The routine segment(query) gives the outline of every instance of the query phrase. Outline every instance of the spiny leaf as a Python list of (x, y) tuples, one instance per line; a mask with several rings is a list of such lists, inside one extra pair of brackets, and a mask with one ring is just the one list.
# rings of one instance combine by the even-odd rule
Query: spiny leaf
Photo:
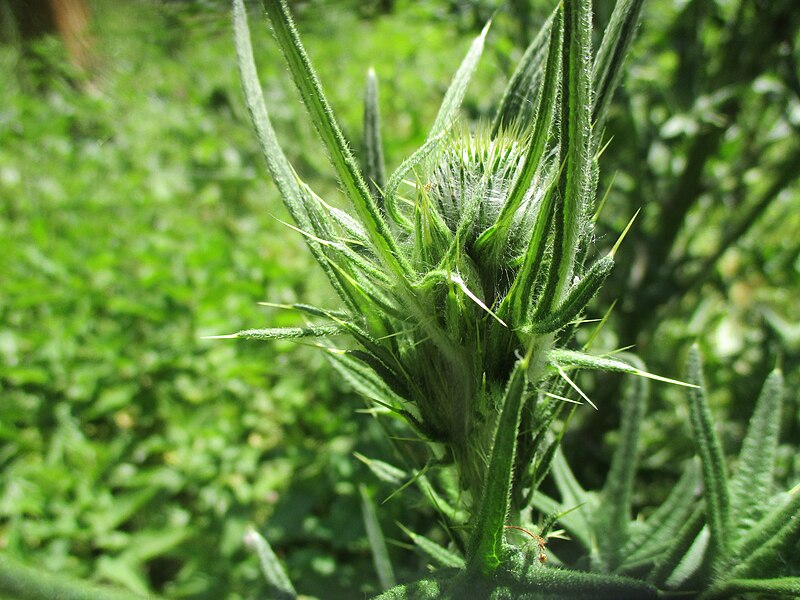
[(476, 569), (484, 574), (489, 574), (495, 571), (503, 560), (504, 530), (505, 521), (508, 512), (517, 435), (525, 393), (529, 356), (516, 363), (505, 391), (502, 404), (502, 410), (496, 432), (478, 514), (468, 546), (468, 564), (470, 570)]
[(383, 145), (381, 133), (381, 122), (378, 98), (378, 83), (374, 68), (369, 68), (367, 75), (364, 100), (364, 135), (365, 173), (369, 188), (380, 209), (382, 202), (382, 196), (381, 191), (384, 187), (386, 182), (386, 172), (383, 151)]
[(402, 277), (410, 275), (411, 269), (402, 258), (394, 238), (386, 225), (336, 122), (331, 108), (324, 95), (321, 85), (302, 44), (290, 16), (285, 0), (262, 0), (277, 40), (290, 69), (293, 79), (316, 128), (326, 147), (335, 170), (381, 259), (389, 270)]
[(724, 556), (728, 549), (729, 539), (730, 503), (728, 492), (728, 482), (722, 450), (715, 432), (703, 385), (702, 365), (698, 346), (693, 345), (688, 356), (686, 370), (686, 378), (696, 386), (689, 391), (691, 424), (697, 453), (700, 458), (705, 489), (705, 499), (707, 518), (710, 531), (709, 553), (708, 558), (712, 567)]
[(562, 301), (572, 282), (578, 250), (582, 245), (582, 233), (593, 196), (591, 160), (591, 18), (591, 2), (584, 0), (564, 0), (564, 29), (562, 57), (561, 121), (562, 125), (560, 158), (565, 161), (565, 167), (559, 183), (554, 224), (553, 253), (552, 258), (554, 267), (548, 275), (548, 281), (542, 296), (539, 314), (547, 314), (552, 306)]
[(634, 38), (639, 21), (644, 0), (617, 0), (608, 25), (605, 30), (601, 44), (594, 61), (592, 72), (595, 92), (592, 117), (592, 121), (596, 131), (601, 131), (611, 99), (620, 79), (626, 56)]
[(251, 329), (243, 330), (233, 334), (214, 336), (207, 336), (202, 339), (234, 339), (265, 340), (290, 339), (298, 339), (310, 337), (325, 337), (342, 334), (344, 332), (344, 328), (338, 325), (315, 325), (304, 327), (270, 328), (262, 329)]
[(760, 394), (743, 443), (736, 474), (730, 480), (731, 506), (735, 526), (740, 530), (747, 528), (763, 510), (772, 492), (774, 468), (781, 420), (781, 410), (783, 390), (783, 378), (780, 370), (775, 370), (767, 378)]
[(554, 365), (564, 367), (572, 367), (594, 369), (604, 371), (627, 373), (654, 380), (695, 389), (696, 385), (660, 376), (641, 370), (622, 361), (605, 356), (597, 356), (575, 351), (560, 349), (553, 349), (549, 355), (549, 361)]
[(465, 560), (460, 556), (421, 535), (415, 533), (399, 523), (397, 524), (412, 540), (416, 546), (439, 565), (445, 567), (452, 567), (462, 569), (465, 567)]
[[(255, 65), (247, 20), (247, 14), (242, 0), (233, 0), (233, 16), (234, 36), (241, 79), (247, 107), (263, 154), (266, 160), (268, 169), (278, 188), (285, 205), (301, 230), (312, 231), (314, 227), (305, 204), (304, 190), (281, 148), (271, 124), (258, 77)], [(320, 264), (334, 288), (352, 310), (357, 306), (339, 281), (337, 275), (329, 266), (319, 245), (309, 238), (305, 238), (316, 261)]]
[(561, 304), (542, 320), (536, 320), (530, 326), (531, 332), (537, 334), (552, 332), (561, 329), (578, 316), (598, 291), (613, 269), (614, 261), (610, 253), (594, 263), (588, 271), (577, 284), (570, 291)]
[(557, 96), (561, 55), (562, 11), (557, 9), (551, 32), (543, 85), (537, 101), (536, 121), (532, 130), (523, 166), (513, 183), (511, 189), (494, 225), (481, 235), (475, 244), (477, 252), (485, 252), (493, 263), (497, 265), (508, 239), (508, 233), (514, 218), (528, 193), (535, 173), (541, 169), (542, 159), (550, 133)]
[(485, 39), (491, 23), (489, 22), (484, 27), (480, 35), (474, 40), (453, 79), (446, 93), (436, 118), (428, 136), (429, 140), (448, 129), (457, 115), (461, 105), (468, 85), (483, 51)]
[(536, 95), (536, 90), (543, 74), (542, 67), (545, 63), (555, 15), (560, 11), (560, 5), (544, 23), (534, 39), (524, 53), (505, 90), (492, 125), (492, 137), (496, 137), (502, 129), (516, 123), (527, 122), (532, 114), (533, 99)]

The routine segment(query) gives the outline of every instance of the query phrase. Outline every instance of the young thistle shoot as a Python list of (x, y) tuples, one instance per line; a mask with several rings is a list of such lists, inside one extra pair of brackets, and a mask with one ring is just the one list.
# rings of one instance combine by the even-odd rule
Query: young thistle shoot
[[(369, 72), (366, 99), (366, 168), (363, 173), (344, 139), (283, 0), (263, 0), (266, 13), (310, 117), (322, 139), (352, 209), (343, 213), (317, 197), (293, 170), (274, 135), (256, 71), (243, 1), (233, 0), (235, 38), (246, 101), (270, 172), (306, 243), (342, 302), (336, 311), (303, 305), (296, 308), (315, 322), (299, 328), (242, 331), (238, 337), (257, 338), (350, 336), (354, 344), (346, 349), (327, 347), (331, 361), (359, 392), (402, 417), (430, 445), (432, 461), (456, 467), (464, 508), (474, 519), (468, 548), (483, 557), (467, 562), (489, 571), (502, 561), (504, 526), (521, 411), (545, 376), (561, 331), (576, 319), (613, 268), (612, 254), (585, 268), (594, 198), (589, 2), (569, 0), (558, 7), (537, 38), (537, 60), (523, 60), (513, 81), (537, 81), (536, 88), (527, 90), (533, 111), (522, 112), (512, 103), (503, 103), (492, 127), (479, 125), (473, 131), (458, 123), (458, 111), (484, 46), (489, 26), (473, 41), (447, 92), (426, 143), (386, 179), (381, 150), (377, 78)], [(560, 402), (544, 395), (541, 402)]]

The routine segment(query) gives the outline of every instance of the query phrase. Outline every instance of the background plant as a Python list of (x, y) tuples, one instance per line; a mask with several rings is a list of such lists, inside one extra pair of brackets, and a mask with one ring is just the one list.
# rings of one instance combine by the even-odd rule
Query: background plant
[[(357, 483), (364, 480), (380, 502), (396, 485), (376, 481), (350, 450), (369, 455), (371, 465), (397, 461), (370, 416), (351, 414), (358, 402), (325, 376), (318, 355), (280, 345), (198, 343), (196, 337), (238, 325), (298, 325), (293, 315), (275, 310), (265, 318), (253, 299), (291, 303), (326, 289), (305, 265), (300, 239), (273, 220), (273, 213), (287, 221), (270, 186), (237, 93), (238, 80), (231, 62), (228, 3), (134, 5), (112, 11), (97, 2), (95, 14), (106, 66), (98, 99), (77, 92), (70, 69), (39, 70), (9, 46), (0, 46), (3, 85), (1, 186), (5, 250), (2, 256), (2, 400), (3, 504), (0, 539), (9, 552), (41, 567), (180, 597), (257, 597), (264, 588), (256, 561), (244, 553), (239, 539), (249, 521), (262, 527), (302, 594), (331, 597), (379, 589), (361, 524)], [(654, 371), (679, 376), (679, 349), (688, 335), (699, 335), (706, 359), (710, 398), (724, 454), (735, 455), (758, 387), (774, 363), (768, 354), (782, 352), (788, 391), (775, 477), (786, 490), (797, 472), (796, 348), (792, 343), (792, 298), (797, 295), (795, 188), (789, 185), (758, 225), (722, 258), (701, 295), (685, 294), (672, 307), (645, 355)], [(346, 133), (357, 140), (363, 109), (352, 97), (372, 63), (380, 79), (387, 164), (396, 165), (422, 143), (449, 81), (473, 34), (459, 33), (444, 3), (399, 3), (387, 14), (364, 21), (336, 4), (318, 12), (313, 2), (298, 5), (301, 30)], [(692, 23), (687, 4), (649, 1), (618, 100), (654, 107), (637, 136), (617, 134), (602, 158), (601, 178), (637, 166), (673, 110), (664, 93), (680, 87), (664, 80), (679, 53), (693, 55), (692, 44), (706, 45), (708, 60), (695, 63), (698, 70), (714, 64), (721, 16), (710, 14), (692, 39), (671, 22)], [(657, 384), (642, 429), (641, 460), (633, 500), (634, 515), (665, 498), (692, 446), (684, 428), (686, 395), (678, 389)], [(279, 136), (294, 141), (287, 151), (301, 175), (327, 199), (336, 188), (312, 130), (297, 114), (269, 32), (255, 27), (254, 40)], [(576, 413), (566, 434), (565, 451), (580, 481), (593, 490), (617, 441), (615, 392), (598, 387), (586, 372), (579, 383), (603, 409)], [(482, 65), (463, 104), (465, 116), (487, 118), (521, 52), (516, 21), (501, 11), (495, 18)], [(401, 516), (411, 530), (446, 545), (449, 540), (417, 487), (380, 505), (379, 515), (398, 579), (407, 580), (431, 558), (394, 547), (407, 539), (393, 524)], [(790, 125), (794, 93), (784, 93), (791, 74), (779, 66), (798, 54), (791, 32), (775, 52), (752, 53), (769, 77), (733, 90), (751, 100), (739, 118), (783, 105), (760, 100), (786, 98)], [(624, 172), (618, 175), (597, 225), (599, 245), (609, 247), (646, 194)], [(119, 557), (130, 539), (148, 543), (146, 552), (124, 554), (136, 577), (119, 581), (126, 569), (99, 570), (108, 557)], [(636, 253), (624, 251), (593, 316), (602, 316)], [(90, 416), (103, 390), (134, 382), (106, 418)], [(128, 486), (151, 499), (133, 514), (120, 509)], [(124, 516), (109, 520), (103, 534), (86, 525), (86, 514), (100, 510)], [(606, 349), (632, 342), (616, 335), (616, 324), (597, 335), (595, 347)], [(653, 153), (679, 168), (685, 148), (679, 142)], [(764, 303), (786, 324), (775, 330), (758, 324)], [(40, 56), (62, 65), (57, 41), (44, 40)], [(602, 32), (611, 10), (600, 1), (595, 8), (595, 29)], [(48, 72), (42, 96), (29, 88), (25, 78)], [(192, 461), (171, 462), (169, 450), (190, 446)], [(610, 131), (629, 109), (615, 104), (606, 129)], [(727, 151), (740, 151), (748, 137), (727, 135)], [(552, 8), (532, 3), (534, 23), (542, 23)], [(109, 436), (122, 439), (120, 454), (106, 454)], [(766, 171), (750, 170), (749, 184), (766, 184)], [(697, 256), (713, 251), (700, 235), (693, 249)], [(119, 430), (116, 420), (131, 412), (134, 427)], [(717, 167), (705, 170), (702, 181), (716, 184)], [(650, 226), (647, 207), (632, 232)], [(727, 3), (723, 17), (737, 13), (739, 3)], [(550, 539), (551, 553), (570, 558)], [(596, 381), (610, 386), (616, 380), (605, 374)], [(758, 138), (770, 126), (750, 128)], [(71, 419), (56, 418), (69, 407)]]

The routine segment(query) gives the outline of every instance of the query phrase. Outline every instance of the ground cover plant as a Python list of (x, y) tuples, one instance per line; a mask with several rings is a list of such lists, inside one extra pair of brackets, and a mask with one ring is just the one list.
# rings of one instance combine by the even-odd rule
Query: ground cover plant
[[(168, 12), (188, 31), (203, 30), (204, 50), (185, 59), (218, 66), (212, 83), (175, 85), (187, 63), (154, 77), (164, 83), (153, 99), (151, 115), (173, 105), (171, 144), (131, 101), (123, 135), (108, 102), (88, 103), (68, 85), (29, 105), (11, 95), (6, 104), (27, 133), (11, 132), (2, 178), (13, 250), (4, 283), (12, 301), (4, 313), (3, 546), (8, 553), (45, 569), (174, 597), (255, 597), (302, 594), (324, 597), (370, 596), (399, 582), (421, 581), (387, 592), (388, 596), (458, 595), (461, 587), (517, 596), (544, 592), (639, 597), (658, 589), (690, 595), (795, 594), (797, 564), (775, 558), (796, 555), (796, 443), (778, 445), (779, 430), (797, 426), (791, 392), (781, 413), (781, 372), (770, 375), (753, 412), (762, 367), (781, 352), (788, 381), (796, 375), (786, 327), (777, 327), (773, 346), (761, 349), (754, 372), (733, 372), (709, 334), (709, 313), (700, 311), (691, 326), (662, 327), (670, 358), (640, 342), (635, 351), (695, 388), (589, 371), (588, 367), (643, 373), (649, 369), (633, 355), (579, 355), (583, 347), (609, 349), (626, 342), (612, 310), (603, 327), (577, 323), (584, 314), (603, 316), (616, 292), (607, 282), (599, 300), (585, 306), (595, 285), (586, 275), (627, 272), (628, 240), (607, 256), (636, 209), (636, 186), (608, 187), (597, 162), (614, 161), (616, 147), (642, 138), (613, 131), (626, 121), (612, 102), (605, 123), (570, 138), (561, 125), (570, 121), (563, 69), (546, 69), (564, 59), (564, 15), (535, 7), (533, 23), (548, 22), (524, 61), (498, 113), (492, 107), (503, 91), (484, 69), (494, 61), (510, 73), (517, 27), (500, 13), (472, 45), (448, 93), (445, 83), (459, 58), (451, 40), (422, 33), (429, 46), (408, 55), (415, 66), (437, 46), (451, 61), (440, 73), (419, 72), (440, 81), (444, 107), (397, 121), (402, 100), (396, 79), (368, 76), (362, 159), (366, 192), (355, 177), (356, 199), (372, 199), (411, 269), (410, 293), (385, 263), (353, 208), (337, 204), (337, 185), (288, 94), (272, 83), (287, 79), (261, 20), (252, 27), (270, 118), (306, 188), (291, 175), (283, 183), (299, 191), (294, 232), (264, 214), (258, 195), (286, 222), (260, 171), (239, 178), (242, 165), (259, 165), (238, 99), (226, 13), (206, 22), (201, 10)], [(357, 131), (362, 109), (351, 89), (364, 73), (331, 79), (348, 45), (332, 51), (312, 35), (328, 29), (310, 16), (299, 24), (346, 131)], [(570, 172), (583, 182), (574, 272), (587, 288), (570, 296), (576, 277), (561, 280), (553, 242)], [(321, 353), (283, 343), (197, 341), (201, 334), (264, 323), (253, 299), (281, 304), (269, 310), (269, 330), (250, 331), (241, 337), (289, 337), (324, 347)], [(46, 597), (58, 588), (90, 592), (61, 575), (49, 578), (3, 559), (1, 576), (32, 597)], [(623, 49), (598, 35), (599, 52), (591, 85), (601, 90), (619, 75), (628, 83), (624, 94), (644, 98), (646, 84), (617, 70)], [(513, 281), (535, 271), (524, 257), (537, 222), (547, 234), (528, 309), (512, 293)], [(17, 153), (29, 136), (63, 158), (51, 177), (34, 178)], [(605, 482), (583, 458), (620, 411), (623, 424), (605, 440), (615, 449)], [(307, 242), (322, 260), (322, 267), (346, 292), (342, 304), (310, 275), (299, 246)], [(698, 333), (713, 375), (705, 397), (696, 353), (681, 375), (679, 349)], [(761, 259), (786, 270), (793, 248), (761, 229)], [(145, 195), (109, 228), (109, 205), (144, 188)], [(796, 274), (784, 272), (769, 295), (778, 320), (787, 308), (773, 298), (796, 286)], [(371, 400), (354, 420), (356, 401), (325, 373), (337, 373)], [(116, 162), (133, 162), (127, 178), (89, 191)], [(397, 176), (385, 178), (380, 149), (394, 165), (413, 153), (412, 141), (424, 147)], [(539, 307), (547, 287), (564, 287), (560, 315)], [(453, 20), (446, 3), (429, 3), (414, 14)], [(340, 26), (346, 40), (375, 26), (351, 19)], [(530, 175), (516, 215), (502, 206)], [(477, 1), (468, 31), (497, 8)], [(31, 316), (31, 288), (52, 307)], [(535, 363), (526, 351), (533, 339), (550, 364)], [(600, 409), (595, 414), (568, 381), (578, 382)], [(577, 137), (587, 156), (562, 160)], [(454, 366), (463, 374), (456, 387), (439, 377)], [(612, 9), (601, 2), (594, 9), (600, 23), (608, 22)], [(731, 479), (721, 463), (741, 448)], [(521, 404), (519, 429), (494, 424), (515, 419), (514, 403)], [(52, 113), (64, 120), (30, 135), (35, 122), (48, 123)], [(65, 212), (72, 198), (90, 199), (78, 213)], [(471, 70), (481, 97), (464, 95)], [(639, 236), (652, 219), (635, 223), (625, 240)], [(777, 156), (793, 139), (779, 127)], [(205, 208), (198, 223), (185, 219), (196, 211), (198, 193)], [(791, 127), (792, 92), (785, 92), (786, 126)], [(690, 466), (695, 438), (704, 469)], [(594, 186), (607, 203), (595, 218)], [(485, 499), (487, 466), (497, 494)], [(507, 515), (500, 509), (505, 485), (511, 485)], [(187, 145), (193, 158), (189, 177), (183, 177)], [(379, 37), (403, 39), (386, 23)], [(709, 416), (709, 401), (722, 439), (717, 442)], [(753, 415), (744, 444), (737, 429)], [(135, 154), (127, 152), (131, 131), (138, 132)], [(267, 160), (280, 163), (282, 152), (273, 145)], [(106, 243), (137, 252), (98, 251)], [(181, 44), (174, 38), (163, 45), (171, 55)], [(793, 201), (791, 180), (778, 195)], [(543, 144), (537, 162), (530, 156), (537, 139)], [(663, 493), (684, 473), (674, 495)], [(391, 43), (384, 53), (410, 52)], [(334, 367), (319, 369), (323, 353)], [(245, 555), (243, 537), (258, 556)], [(457, 113), (486, 121), (476, 126)], [(654, 418), (645, 406), (663, 406)]]

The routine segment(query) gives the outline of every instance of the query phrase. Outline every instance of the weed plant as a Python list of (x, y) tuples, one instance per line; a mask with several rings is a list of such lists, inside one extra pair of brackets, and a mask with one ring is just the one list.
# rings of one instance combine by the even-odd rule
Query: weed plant
[[(690, 406), (705, 483), (704, 504), (694, 509), (687, 524), (680, 522), (694, 498), (684, 493), (679, 507), (664, 505), (672, 524), (685, 525), (681, 533), (655, 525), (651, 535), (637, 537), (632, 551), (644, 554), (634, 565), (651, 573), (646, 579), (624, 576), (629, 515), (643, 385), (630, 394), (619, 455), (609, 475), (605, 501), (589, 507), (558, 449), (560, 435), (549, 430), (569, 401), (563, 391), (571, 386), (588, 402), (567, 371), (591, 367), (657, 379), (636, 362), (565, 349), (578, 319), (611, 270), (621, 238), (607, 256), (591, 258), (597, 161), (607, 107), (638, 20), (641, 2), (618, 2), (596, 57), (590, 52), (591, 4), (569, 0), (558, 6), (522, 59), (492, 123), (469, 130), (457, 122), (457, 112), (484, 45), (488, 25), (473, 43), (453, 80), (425, 144), (386, 179), (384, 172), (375, 75), (368, 74), (365, 107), (365, 167), (359, 167), (340, 131), (284, 2), (265, 0), (264, 6), (299, 93), (324, 144), (355, 217), (318, 197), (295, 173), (276, 140), (255, 68), (243, 2), (234, 1), (234, 29), (246, 101), (271, 173), (308, 247), (343, 302), (343, 309), (294, 304), (312, 322), (301, 328), (246, 330), (228, 337), (258, 339), (351, 337), (356, 349), (320, 342), (333, 366), (385, 416), (402, 419), (428, 450), (422, 466), (407, 451), (405, 470), (365, 459), (380, 474), (420, 485), (439, 510), (452, 539), (448, 549), (409, 531), (416, 544), (446, 568), (418, 582), (397, 587), (368, 494), (363, 494), (365, 518), (385, 598), (496, 597), (657, 597), (659, 587), (679, 586), (687, 581), (674, 574), (688, 561), (690, 571), (704, 573), (689, 584), (692, 593), (713, 597), (736, 590), (778, 593), (797, 589), (799, 579), (780, 569), (780, 559), (765, 559), (764, 544), (792, 545), (797, 533), (796, 494), (790, 494), (779, 512), (762, 521), (741, 506), (760, 506), (773, 482), (765, 478), (761, 496), (754, 500), (741, 482), (772, 462), (770, 451), (760, 452), (747, 440), (738, 490), (733, 493), (740, 511), (731, 516), (725, 473), (704, 399), (698, 356), (693, 353), (689, 367)], [(588, 571), (547, 567), (544, 546), (549, 524), (531, 533), (530, 508), (545, 503), (552, 520), (577, 521), (576, 534), (589, 548)], [(756, 518), (760, 580), (744, 560), (728, 577), (719, 570), (742, 554), (726, 530), (747, 531)], [(270, 582), (288, 598), (295, 594), (264, 539), (255, 534)], [(562, 506), (537, 495), (537, 486), (552, 466), (566, 500)], [(527, 532), (538, 541), (538, 553), (506, 540), (507, 527)], [(760, 439), (779, 417), (754, 420), (752, 440)], [(774, 377), (764, 390), (765, 402), (780, 403), (779, 384)], [(688, 544), (707, 522), (708, 544)], [(777, 530), (776, 520), (788, 518), (789, 524)], [(455, 472), (448, 490), (446, 472)]]

